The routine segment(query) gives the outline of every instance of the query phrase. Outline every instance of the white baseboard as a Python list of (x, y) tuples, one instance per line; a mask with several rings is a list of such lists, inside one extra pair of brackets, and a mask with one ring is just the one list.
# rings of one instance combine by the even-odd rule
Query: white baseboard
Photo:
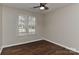
[(61, 43), (54, 42), (43, 37), (43, 39), (50, 42), (60, 46), (73, 51), (79, 53), (79, 49), (78, 51), (76, 48), (69, 47), (65, 45), (59, 44)]
[(3, 47), (1, 47), (0, 51), (0, 55), (2, 53)]
[(36, 40), (28, 41), (15, 44), (7, 45), (3, 45), (2, 48), (4, 48), (14, 46), (24, 44), (37, 41), (41, 40), (43, 39), (38, 39)]

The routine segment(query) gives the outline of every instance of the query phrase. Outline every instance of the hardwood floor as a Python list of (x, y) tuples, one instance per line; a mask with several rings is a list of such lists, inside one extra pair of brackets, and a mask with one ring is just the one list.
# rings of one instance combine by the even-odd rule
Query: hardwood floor
[(79, 53), (74, 52), (69, 50), (57, 45), (44, 40), (40, 40), (40, 41), (33, 42), (25, 44), (14, 46), (6, 48), (4, 48), (1, 54), (4, 55), (79, 55)]

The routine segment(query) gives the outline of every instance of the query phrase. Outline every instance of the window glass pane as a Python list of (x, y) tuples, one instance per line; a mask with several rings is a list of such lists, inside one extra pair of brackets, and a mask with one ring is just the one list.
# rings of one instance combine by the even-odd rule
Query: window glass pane
[(29, 16), (29, 20), (28, 25), (29, 29), (28, 27), (29, 30), (29, 33), (35, 33), (35, 17)]
[(24, 17), (23, 16), (19, 16), (18, 23), (18, 31), (20, 35), (22, 32), (26, 32), (25, 25), (24, 21), (25, 21)]

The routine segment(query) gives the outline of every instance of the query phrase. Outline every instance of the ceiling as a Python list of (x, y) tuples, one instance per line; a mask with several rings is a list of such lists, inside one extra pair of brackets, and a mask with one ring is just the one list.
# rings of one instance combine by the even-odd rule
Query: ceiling
[(50, 10), (55, 10), (55, 9), (64, 7), (70, 5), (72, 4), (70, 3), (47, 3), (47, 5), (49, 8), (49, 10), (41, 10), (38, 8), (34, 8), (36, 9), (32, 8), (35, 6), (39, 6), (39, 3), (4, 3), (3, 5), (10, 7), (17, 8), (30, 11), (33, 12), (40, 13), (44, 13), (52, 11)]

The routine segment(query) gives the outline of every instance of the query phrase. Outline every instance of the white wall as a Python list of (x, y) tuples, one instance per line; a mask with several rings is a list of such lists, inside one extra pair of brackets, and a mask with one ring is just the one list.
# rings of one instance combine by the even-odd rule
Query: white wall
[[(4, 5), (3, 10), (3, 46), (12, 45), (12, 44), (16, 44), (20, 43), (25, 42), (36, 40), (41, 38), (39, 34), (40, 34), (42, 26), (41, 22), (42, 24), (42, 18), (43, 16), (39, 14), (37, 14), (27, 11), (14, 8), (6, 7)], [(18, 19), (18, 15), (20, 14), (31, 15), (36, 17), (36, 25), (37, 23), (36, 28), (36, 34), (34, 35), (30, 35), (20, 36), (22, 37), (18, 36), (16, 27), (17, 25), (16, 26)]]
[[(0, 6), (0, 50), (1, 50), (2, 44), (2, 6)], [(0, 52), (1, 52), (1, 51), (0, 51)]]
[(45, 16), (44, 31), (44, 35), (43, 36), (49, 40), (53, 42), (55, 42), (66, 46), (71, 48), (75, 48), (75, 49), (79, 50), (79, 4), (76, 4), (62, 8), (55, 10), (57, 11), (51, 12)]

